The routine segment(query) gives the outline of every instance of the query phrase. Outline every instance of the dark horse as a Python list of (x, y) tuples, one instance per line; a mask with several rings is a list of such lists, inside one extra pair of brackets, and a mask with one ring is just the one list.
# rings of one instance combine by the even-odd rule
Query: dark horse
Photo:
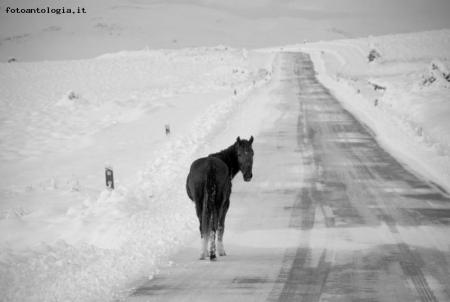
[(196, 213), (200, 223), (200, 232), (202, 240), (199, 259), (203, 260), (208, 253), (207, 247), (209, 240), (210, 244), (209, 256), (211, 261), (216, 259), (216, 248), (215, 244), (216, 230), (218, 233), (218, 249), (220, 257), (226, 255), (223, 245), (223, 237), (225, 225), (225, 217), (229, 207), (231, 190), (231, 181), (240, 170), (246, 183), (252, 179), (252, 169), (254, 152), (252, 148), (253, 136), (249, 140), (241, 140), (239, 136), (235, 143), (226, 149), (203, 158), (197, 159), (192, 163), (186, 184), (187, 195), (195, 203), (196, 209)]

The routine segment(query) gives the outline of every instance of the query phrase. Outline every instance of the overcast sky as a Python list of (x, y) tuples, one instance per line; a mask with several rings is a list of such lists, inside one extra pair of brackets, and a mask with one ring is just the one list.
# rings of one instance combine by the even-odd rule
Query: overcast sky
[[(414, 20), (418, 15), (423, 19), (427, 19), (431, 23), (435, 22), (437, 24), (449, 19), (450, 11), (450, 0), (130, 0), (131, 3), (181, 3), (201, 5), (228, 11), (240, 16), (249, 18), (276, 17), (282, 16), (299, 17), (310, 19), (325, 18), (346, 18), (351, 17), (355, 18), (367, 16), (377, 16), (381, 18), (388, 16)], [(450, 25), (450, 21), (446, 21), (447, 26)]]
[[(322, 20), (326, 19), (345, 20), (363, 20), (373, 22), (397, 24), (401, 27), (410, 27), (411, 31), (450, 28), (450, 0), (112, 0), (108, 1), (100, 0), (93, 1), (79, 0), (0, 0), (1, 11), (0, 16), (4, 16), (5, 10), (7, 6), (24, 8), (45, 7), (75, 7), (80, 6), (85, 7), (89, 12), (96, 11), (102, 7), (116, 5), (137, 5), (144, 6), (158, 4), (167, 4), (172, 3), (187, 4), (210, 8), (231, 14), (239, 17), (253, 20), (269, 18), (285, 17), (300, 18), (310, 20)], [(50, 18), (51, 16), (40, 15), (39, 18)], [(33, 22), (35, 16), (30, 16), (29, 22)], [(9, 28), (2, 28), (0, 33)], [(398, 29), (394, 26), (393, 31)]]

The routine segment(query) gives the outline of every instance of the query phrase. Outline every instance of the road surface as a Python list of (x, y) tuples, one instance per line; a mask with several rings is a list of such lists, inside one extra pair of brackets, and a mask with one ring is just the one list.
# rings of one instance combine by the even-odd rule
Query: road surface
[(200, 238), (173, 258), (173, 265), (162, 269), (153, 279), (143, 282), (125, 301), (400, 301), (450, 301), (450, 198), (441, 189), (416, 176), (379, 146), (374, 133), (342, 107), (329, 91), (316, 80), (312, 63), (308, 55), (301, 53), (282, 53), (280, 85), (270, 92), (273, 109), (282, 111), (274, 127), (255, 138), (255, 163), (252, 183), (246, 183), (235, 179), (224, 239), (227, 255), (214, 262), (196, 260), (200, 243)]

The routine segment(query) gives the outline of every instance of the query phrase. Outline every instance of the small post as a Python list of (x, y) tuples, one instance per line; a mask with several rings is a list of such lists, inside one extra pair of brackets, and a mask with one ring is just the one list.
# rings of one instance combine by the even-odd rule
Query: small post
[(423, 132), (423, 129), (420, 125), (416, 130), (417, 134), (420, 136), (422, 136)]
[(168, 136), (170, 136), (170, 125), (166, 124), (168, 125), (165, 125), (165, 129), (167, 137)]
[(114, 189), (113, 170), (113, 167), (111, 165), (107, 164), (105, 167), (105, 168), (106, 186), (111, 189)]

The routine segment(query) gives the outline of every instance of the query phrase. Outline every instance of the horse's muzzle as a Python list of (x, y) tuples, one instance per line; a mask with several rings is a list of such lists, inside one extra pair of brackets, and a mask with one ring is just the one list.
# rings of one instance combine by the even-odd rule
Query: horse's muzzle
[(253, 175), (252, 174), (251, 172), (250, 174), (246, 175), (244, 175), (244, 181), (248, 182), (251, 181)]

